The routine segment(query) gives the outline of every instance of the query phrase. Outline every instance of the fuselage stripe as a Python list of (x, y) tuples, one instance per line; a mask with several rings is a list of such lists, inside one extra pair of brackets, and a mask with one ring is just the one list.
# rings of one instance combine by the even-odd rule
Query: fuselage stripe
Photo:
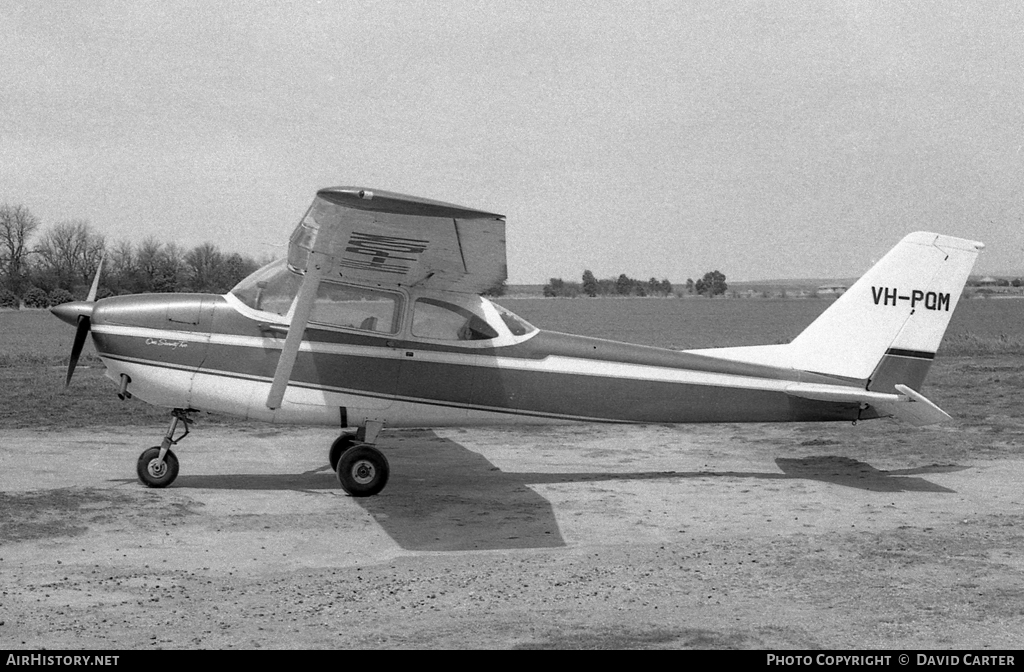
[[(292, 380), (288, 386), (323, 392), (330, 392), (374, 399), (385, 399), (432, 406), (484, 411), (514, 416), (521, 416), (616, 424), (621, 424), (628, 421), (591, 416), (548, 412), (437, 400), (395, 395), (374, 394), (366, 391), (319, 384), (304, 383)], [(179, 366), (165, 362), (117, 355), (103, 354), (102, 358), (156, 368), (184, 371), (204, 375), (209, 375), (253, 382), (267, 383), (272, 382), (272, 377), (244, 374), (227, 371), (204, 369), (197, 371), (192, 367)]]
[[(769, 391), (782, 391), (795, 380), (791, 379), (767, 378), (729, 373), (584, 358), (561, 355), (549, 355), (540, 360), (491, 354), (451, 353), (420, 350), (413, 347), (391, 348), (384, 346), (338, 344), (302, 341), (299, 352), (342, 355), (382, 359), (409, 361), (410, 351), (417, 362), (470, 366), (482, 368), (597, 377)], [(92, 330), (98, 333), (157, 340), (161, 339), (194, 342), (215, 346), (242, 347), (269, 350), (283, 347), (283, 339), (223, 334), (213, 334), (110, 325), (95, 325)], [(258, 373), (252, 373), (258, 378), (263, 377)]]

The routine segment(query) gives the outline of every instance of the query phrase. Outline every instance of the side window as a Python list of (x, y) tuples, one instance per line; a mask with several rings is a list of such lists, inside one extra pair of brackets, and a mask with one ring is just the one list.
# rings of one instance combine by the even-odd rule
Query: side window
[(457, 305), (431, 298), (421, 298), (416, 301), (413, 317), (412, 332), (414, 336), (443, 340), (489, 340), (498, 336), (498, 332), (481, 317), (466, 309)]
[(399, 321), (397, 317), (400, 306), (398, 295), (350, 286), (333, 284), (324, 282), (319, 286), (310, 321), (336, 326), (391, 334), (396, 332)]

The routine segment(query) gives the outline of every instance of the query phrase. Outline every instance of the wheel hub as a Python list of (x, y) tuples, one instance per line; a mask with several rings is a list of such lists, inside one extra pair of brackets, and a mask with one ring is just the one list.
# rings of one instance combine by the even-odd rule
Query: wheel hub
[(353, 464), (351, 471), (352, 477), (355, 481), (361, 485), (365, 485), (371, 483), (374, 479), (376, 475), (376, 470), (373, 464), (367, 460), (359, 460)]
[(158, 459), (152, 459), (147, 466), (147, 470), (150, 476), (157, 479), (161, 478), (166, 474), (167, 468), (166, 462)]

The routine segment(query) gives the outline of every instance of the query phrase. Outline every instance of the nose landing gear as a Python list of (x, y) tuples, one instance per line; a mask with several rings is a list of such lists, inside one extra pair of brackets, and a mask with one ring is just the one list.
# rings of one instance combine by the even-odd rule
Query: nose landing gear
[[(172, 419), (169, 427), (160, 446), (151, 447), (142, 452), (137, 463), (137, 474), (140, 481), (148, 487), (163, 488), (171, 484), (177, 477), (179, 468), (178, 459), (170, 447), (175, 445), (187, 436), (189, 432), (189, 426), (193, 421), (188, 415), (196, 411), (188, 409), (173, 409), (172, 414)], [(174, 438), (174, 434), (177, 430), (180, 422), (185, 430), (179, 437)]]

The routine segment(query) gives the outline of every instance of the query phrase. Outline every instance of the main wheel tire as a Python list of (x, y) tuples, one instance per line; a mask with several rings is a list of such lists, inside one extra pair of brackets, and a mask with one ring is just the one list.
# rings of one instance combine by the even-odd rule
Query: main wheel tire
[(142, 452), (137, 463), (137, 473), (140, 481), (148, 487), (157, 488), (163, 488), (168, 486), (176, 479), (179, 469), (178, 459), (172, 451), (168, 450), (163, 461), (159, 460), (160, 447), (152, 447)]
[(389, 477), (389, 464), (385, 456), (378, 450), (368, 445), (357, 445), (347, 450), (341, 455), (337, 465), (336, 472), (340, 483), (345, 492), (354, 497), (365, 497), (377, 494), (385, 487)]
[(332, 470), (336, 471), (339, 459), (344, 452), (356, 444), (354, 436), (350, 434), (343, 434), (336, 439), (332, 444), (329, 451), (329, 462)]

